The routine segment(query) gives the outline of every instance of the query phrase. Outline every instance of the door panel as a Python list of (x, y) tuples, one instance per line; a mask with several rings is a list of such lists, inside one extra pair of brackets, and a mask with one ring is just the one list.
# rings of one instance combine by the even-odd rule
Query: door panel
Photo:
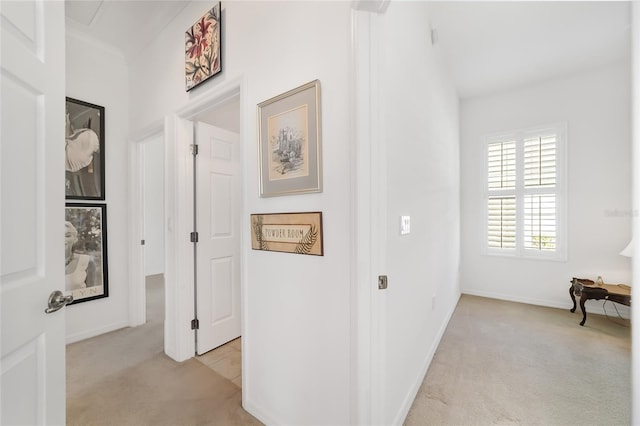
[(211, 220), (211, 238), (232, 237), (232, 222), (231, 218), (233, 213), (233, 207), (234, 201), (232, 198), (232, 191), (233, 179), (238, 178), (231, 175), (225, 175), (217, 173), (211, 173)]
[[(40, 337), (29, 342), (3, 357), (2, 364), (2, 380), (11, 383), (22, 383), (22, 386), (18, 387), (7, 393), (3, 392), (2, 403), (3, 411), (2, 424), (42, 424), (42, 419), (45, 382), (45, 375), (39, 366), (44, 364), (46, 356), (44, 339)], [(20, 409), (13, 410), (9, 407), (20, 407)]]
[(229, 319), (234, 315), (233, 302), (234, 295), (233, 292), (233, 257), (227, 257), (225, 258), (219, 258), (211, 261), (211, 267), (212, 287), (210, 304), (212, 312), (211, 319), (212, 325)]
[(34, 1), (0, 1), (1, 56), (0, 61), (1, 120), (0, 171), (1, 211), (0, 217), (0, 306), (1, 424), (65, 424), (65, 395), (64, 310), (49, 314), (44, 313), (49, 295), (53, 290), (64, 289), (63, 245), (64, 229), (64, 81), (65, 77), (64, 2)]
[(197, 249), (197, 312), (200, 325), (197, 336), (197, 353), (202, 354), (240, 336), (241, 328), (240, 317), (240, 223), (241, 177), (239, 141), (238, 135), (198, 122), (196, 135), (199, 147), (197, 161), (197, 194), (196, 207), (199, 238)]
[[(2, 273), (8, 277), (14, 274), (20, 274), (25, 277), (34, 276), (38, 269), (37, 240), (41, 235), (38, 231), (42, 211), (38, 209), (37, 185), (42, 176), (42, 164), (38, 164), (38, 153), (45, 149), (43, 138), (38, 135), (44, 127), (42, 109), (38, 104), (41, 93), (16, 77), (3, 72), (1, 79), (3, 100), (11, 101), (11, 108), (2, 108), (2, 158), (2, 200), (4, 205), (16, 207), (3, 209), (2, 213)], [(20, 176), (20, 191), (14, 189), (12, 177)], [(21, 123), (20, 126), (7, 126), (8, 123)]]

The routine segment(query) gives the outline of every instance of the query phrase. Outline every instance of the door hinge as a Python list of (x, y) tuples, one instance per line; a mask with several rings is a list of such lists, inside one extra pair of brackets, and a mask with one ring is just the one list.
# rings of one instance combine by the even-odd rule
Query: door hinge
[(191, 320), (191, 328), (192, 330), (196, 330), (199, 329), (199, 321), (198, 319), (195, 319)]
[(378, 278), (378, 287), (380, 290), (387, 289), (388, 282), (387, 277), (386, 275), (380, 275)]
[(190, 235), (190, 242), (195, 243), (199, 242), (198, 241), (198, 232), (191, 232)]
[(145, 245), (145, 241), (146, 240), (142, 239), (140, 244), (143, 245)]
[(190, 146), (191, 154), (195, 156), (198, 155), (198, 144), (191, 144)]

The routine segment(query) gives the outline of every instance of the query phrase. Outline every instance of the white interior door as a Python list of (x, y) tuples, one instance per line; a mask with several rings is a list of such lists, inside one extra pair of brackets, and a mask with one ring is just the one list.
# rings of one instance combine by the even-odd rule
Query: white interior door
[(238, 135), (203, 123), (197, 123), (196, 135), (198, 146), (196, 181), (196, 218), (199, 237), (197, 248), (197, 294), (196, 298), (199, 327), (197, 331), (197, 354), (202, 354), (240, 336), (241, 332), (240, 269), (240, 234), (241, 170), (239, 140)]
[(25, 1), (4, 1), (0, 3), (1, 51), (0, 98), (1, 134), (0, 157), (1, 170), (0, 269), (1, 350), (0, 423), (7, 425), (28, 424), (65, 424), (65, 309), (49, 314), (44, 313), (51, 291), (64, 289), (64, 174), (65, 50), (64, 3), (45, 0)]

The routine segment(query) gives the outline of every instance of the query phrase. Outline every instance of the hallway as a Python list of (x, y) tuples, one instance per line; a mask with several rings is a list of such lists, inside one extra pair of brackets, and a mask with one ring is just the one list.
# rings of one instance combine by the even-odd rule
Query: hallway
[[(241, 408), (241, 387), (222, 375), (236, 374), (232, 367), (239, 364), (239, 340), (230, 343), (234, 348), (224, 346), (218, 349), (217, 355), (206, 355), (197, 360), (193, 358), (181, 363), (175, 362), (163, 353), (163, 320), (164, 316), (162, 275), (147, 277), (147, 323), (139, 327), (122, 329), (76, 343), (67, 346), (67, 425), (177, 425), (261, 425), (258, 421)], [(236, 359), (230, 358), (229, 354), (236, 354)], [(221, 374), (216, 373), (212, 368), (218, 368)], [(213, 367), (207, 368), (206, 361)]]
[[(578, 325), (580, 315), (571, 313), (566, 309), (556, 309), (463, 295), (439, 346), (406, 420), (405, 425), (450, 424), (492, 424), (508, 422), (534, 424), (627, 424), (630, 417), (630, 322), (591, 314), (585, 328)], [(258, 425), (262, 424), (241, 408), (240, 338), (200, 357), (179, 364), (164, 355), (162, 345), (162, 287), (158, 280), (148, 279), (148, 322), (144, 326), (123, 329), (67, 346), (67, 425)], [(613, 409), (595, 412), (582, 410), (585, 405), (603, 404)]]

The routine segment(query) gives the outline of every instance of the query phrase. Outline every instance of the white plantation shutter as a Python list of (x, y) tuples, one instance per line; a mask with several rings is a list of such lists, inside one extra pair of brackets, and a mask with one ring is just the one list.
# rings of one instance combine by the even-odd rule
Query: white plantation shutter
[(516, 246), (516, 201), (515, 197), (490, 197), (488, 201), (488, 246), (492, 248), (509, 248), (514, 249)]
[(488, 138), (486, 157), (486, 212), (486, 248), (489, 253), (514, 255), (528, 257), (541, 257), (560, 260), (564, 258), (566, 247), (564, 240), (564, 213), (559, 200), (564, 200), (563, 162), (565, 146), (566, 128), (563, 124), (535, 129), (530, 129)]
[(490, 189), (505, 188), (515, 188), (516, 178), (516, 141), (507, 141), (488, 144), (488, 186)]
[(524, 248), (545, 251), (556, 251), (556, 198), (555, 194), (546, 194), (544, 195), (524, 195)]
[(487, 148), (487, 189), (495, 195), (488, 197), (487, 206), (487, 244), (488, 248), (505, 249), (516, 249), (516, 198), (513, 192), (516, 187), (516, 140), (507, 138), (502, 140), (490, 143)]
[(535, 187), (548, 187), (555, 186), (556, 180), (556, 135), (550, 135), (545, 137), (528, 138), (524, 140), (524, 186), (528, 188)]

